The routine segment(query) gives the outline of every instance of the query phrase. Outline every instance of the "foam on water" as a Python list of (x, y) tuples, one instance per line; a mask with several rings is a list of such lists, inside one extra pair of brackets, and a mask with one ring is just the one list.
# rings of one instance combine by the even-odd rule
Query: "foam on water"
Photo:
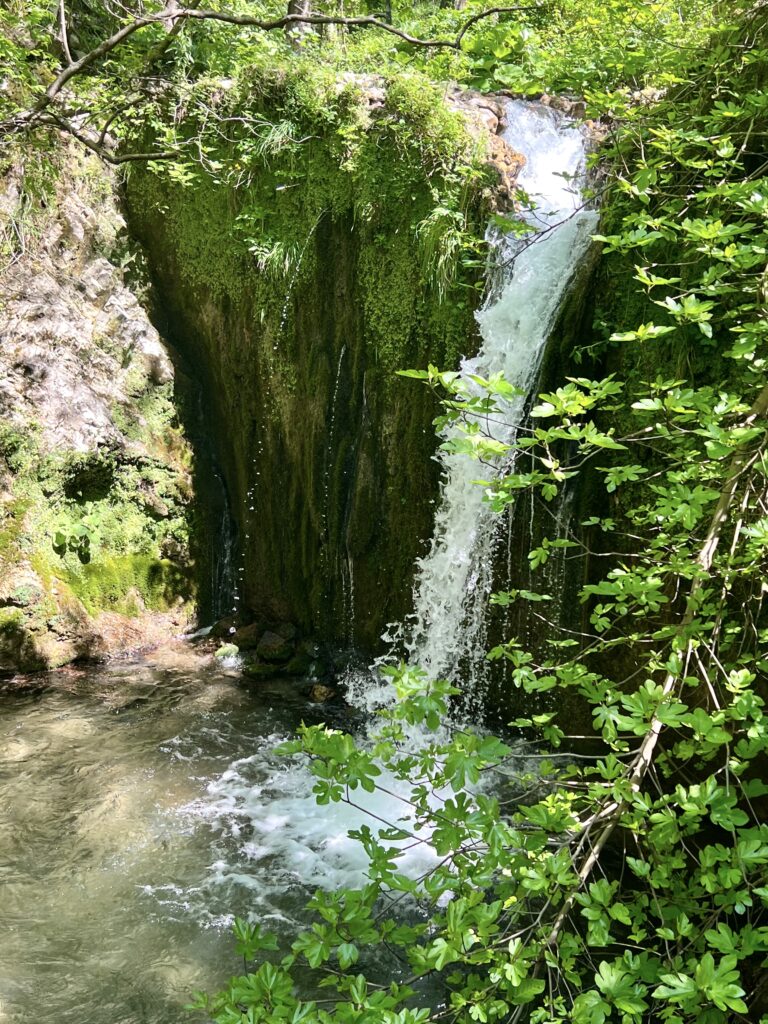
[[(387, 774), (377, 780), (381, 788), (370, 794), (358, 789), (350, 793), (351, 803), (338, 803), (318, 808), (312, 791), (315, 780), (304, 760), (279, 758), (272, 751), (285, 737), (268, 736), (255, 754), (233, 762), (223, 774), (209, 783), (206, 796), (183, 809), (185, 814), (205, 819), (220, 836), (222, 856), (209, 866), (209, 886), (248, 889), (253, 913), (261, 918), (275, 915), (275, 895), (294, 887), (303, 891), (319, 887), (330, 889), (361, 886), (367, 878), (368, 859), (360, 843), (348, 834), (355, 829), (395, 824), (412, 836), (391, 844), (402, 851), (398, 859), (399, 869), (415, 879), (427, 874), (439, 860), (430, 842), (431, 831), (414, 832), (414, 813), (405, 799), (409, 790), (403, 782)], [(286, 919), (282, 908), (276, 917)]]

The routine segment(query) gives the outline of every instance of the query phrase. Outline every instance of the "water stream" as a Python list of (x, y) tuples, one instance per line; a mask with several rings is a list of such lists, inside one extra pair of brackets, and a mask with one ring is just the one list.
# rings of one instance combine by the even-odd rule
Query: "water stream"
[(336, 815), (316, 814), (307, 771), (274, 755), (275, 744), (294, 734), (301, 721), (335, 720), (333, 708), (309, 703), (298, 684), (265, 681), (251, 688), (207, 658), (179, 646), (146, 661), (56, 672), (35, 681), (35, 691), (4, 691), (0, 700), (0, 1023), (22, 1024), (176, 1024), (189, 1018), (182, 1010), (193, 990), (220, 986), (239, 968), (228, 928), (233, 914), (254, 915), (286, 938), (294, 935), (310, 891), (316, 885), (335, 886), (360, 879), (363, 866), (360, 850), (345, 834), (361, 817), (344, 808)]
[[(483, 342), (478, 355), (461, 363), (461, 376), (470, 384), (472, 374), (487, 378), (498, 371), (526, 394), (503, 404), (501, 415), (487, 427), (493, 437), (508, 444), (515, 440), (536, 382), (544, 349), (569, 283), (588, 250), (598, 215), (584, 206), (585, 140), (582, 131), (545, 106), (510, 100), (506, 106), (507, 124), (503, 138), (527, 159), (517, 182), (527, 197), (522, 200), (519, 218), (532, 230), (528, 235), (492, 233), (494, 253), (488, 301), (477, 317)], [(457, 680), (462, 672), (464, 687), (472, 690), (472, 673), (482, 673), (487, 598), (492, 588), (493, 550), (497, 518), (484, 502), (484, 491), (475, 481), (488, 471), (467, 455), (442, 453), (443, 481), (430, 550), (418, 565), (414, 601), (414, 615), (404, 642), (408, 658), (433, 676)], [(449, 438), (457, 427), (449, 427), (444, 437)]]

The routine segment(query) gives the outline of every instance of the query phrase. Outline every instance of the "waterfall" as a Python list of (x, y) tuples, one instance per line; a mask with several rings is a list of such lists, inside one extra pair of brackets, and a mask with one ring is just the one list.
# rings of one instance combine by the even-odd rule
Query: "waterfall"
[[(495, 254), (489, 298), (478, 317), (483, 342), (478, 356), (464, 361), (460, 371), (468, 382), (472, 374), (486, 377), (500, 371), (529, 396), (535, 387), (543, 350), (572, 275), (588, 249), (598, 216), (584, 208), (579, 184), (585, 169), (585, 141), (581, 132), (547, 107), (519, 102), (508, 103), (505, 139), (527, 159), (518, 183), (530, 200), (518, 216), (534, 231), (522, 237), (516, 232), (491, 237)], [(317, 813), (309, 770), (296, 762), (273, 765), (270, 740), (263, 750), (237, 762), (208, 788), (208, 797), (194, 812), (208, 816), (237, 847), (251, 869), (214, 864), (211, 884), (224, 884), (233, 878), (259, 892), (277, 863), (293, 878), (331, 888), (364, 882), (367, 861), (347, 832), (362, 823), (398, 822), (406, 831), (413, 828), (413, 810), (407, 806), (408, 784), (386, 772), (374, 794), (357, 794), (359, 806), (333, 805)], [(482, 662), (482, 634), (498, 518), (490, 511), (475, 480), (487, 470), (463, 455), (442, 454), (443, 483), (431, 547), (416, 569), (415, 612), (409, 631), (399, 626), (390, 639), (403, 643), (410, 660), (435, 676), (452, 677), (464, 656)], [(365, 712), (393, 701), (392, 684), (375, 672), (352, 672), (346, 677), (348, 701)], [(424, 831), (418, 843), (404, 842), (397, 869), (416, 878), (438, 859)], [(520, 427), (528, 405), (526, 396), (508, 402), (492, 431), (498, 439), (510, 444)], [(415, 727), (409, 735), (417, 748), (426, 737)], [(564, 507), (557, 526), (564, 529), (569, 511)], [(337, 370), (334, 405), (343, 356), (342, 349)], [(353, 601), (351, 563), (348, 601)]]
[[(502, 136), (526, 161), (517, 181), (525, 200), (518, 217), (530, 228), (529, 234), (490, 232), (493, 257), (488, 301), (477, 317), (483, 344), (477, 356), (463, 361), (459, 372), (471, 388), (471, 374), (486, 378), (501, 371), (508, 381), (530, 396), (536, 384), (544, 348), (570, 280), (587, 251), (598, 215), (585, 207), (581, 189), (585, 172), (585, 141), (583, 133), (549, 107), (512, 100), (506, 106), (507, 126)], [(415, 610), (405, 645), (409, 660), (433, 677), (454, 678), (463, 659), (481, 663), (486, 601), (492, 585), (492, 552), (497, 516), (486, 506), (483, 489), (474, 481), (488, 471), (468, 455), (441, 453), (442, 485), (430, 550), (418, 563), (414, 592)], [(513, 442), (529, 404), (525, 396), (502, 404), (502, 413), (490, 427), (493, 437), (507, 444)], [(443, 434), (443, 442), (456, 435), (457, 428), (450, 425)]]

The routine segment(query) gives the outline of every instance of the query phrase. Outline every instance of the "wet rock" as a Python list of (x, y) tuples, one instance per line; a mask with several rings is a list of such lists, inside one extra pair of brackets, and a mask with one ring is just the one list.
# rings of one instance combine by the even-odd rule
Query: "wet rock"
[(264, 622), (255, 622), (248, 625), (239, 627), (231, 636), (232, 642), (236, 644), (242, 651), (248, 651), (255, 650), (266, 629)]
[(464, 116), (471, 134), (486, 145), (487, 164), (498, 176), (498, 184), (489, 198), (491, 207), (510, 210), (514, 204), (517, 178), (525, 163), (525, 157), (508, 144), (501, 135), (504, 125), (504, 102), (500, 97), (488, 96), (473, 90), (462, 90), (456, 89), (448, 97), (449, 104)]
[(222, 659), (239, 655), (239, 647), (233, 643), (224, 643), (215, 651), (214, 656), (218, 659)]
[(313, 685), (307, 698), (314, 703), (326, 703), (336, 696), (336, 691), (332, 688), (323, 684), (318, 683)]
[[(226, 617), (216, 622), (212, 627), (210, 635), (215, 638), (231, 637), (233, 641), (241, 621), (236, 615), (230, 617)], [(238, 646), (245, 650), (244, 645), (238, 641)]]
[(274, 665), (269, 664), (251, 659), (248, 659), (243, 663), (241, 671), (247, 678), (258, 679), (273, 678), (280, 673), (278, 668)]
[(297, 644), (297, 653), (306, 654), (313, 658), (319, 657), (322, 652), (321, 644), (316, 639), (310, 638), (301, 639)]
[(256, 648), (256, 655), (265, 661), (273, 663), (280, 663), (288, 661), (294, 653), (294, 645), (292, 641), (275, 632), (267, 630), (261, 638)]
[(300, 677), (305, 676), (309, 676), (313, 674), (312, 669), (315, 663), (312, 657), (306, 653), (299, 653), (295, 654), (285, 665), (285, 671), (287, 675)]
[(279, 623), (274, 629), (274, 632), (279, 636), (287, 640), (295, 640), (298, 634), (297, 628), (290, 622)]

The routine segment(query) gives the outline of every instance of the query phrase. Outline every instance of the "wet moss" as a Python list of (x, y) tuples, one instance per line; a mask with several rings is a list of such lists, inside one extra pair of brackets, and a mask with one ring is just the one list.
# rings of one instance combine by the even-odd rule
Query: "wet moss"
[(123, 555), (104, 555), (96, 561), (74, 567), (66, 566), (61, 574), (61, 579), (90, 615), (96, 615), (102, 611), (112, 611), (131, 617), (139, 616), (146, 611), (168, 611), (194, 595), (189, 573), (170, 561), (157, 558), (150, 554), (127, 554)]

